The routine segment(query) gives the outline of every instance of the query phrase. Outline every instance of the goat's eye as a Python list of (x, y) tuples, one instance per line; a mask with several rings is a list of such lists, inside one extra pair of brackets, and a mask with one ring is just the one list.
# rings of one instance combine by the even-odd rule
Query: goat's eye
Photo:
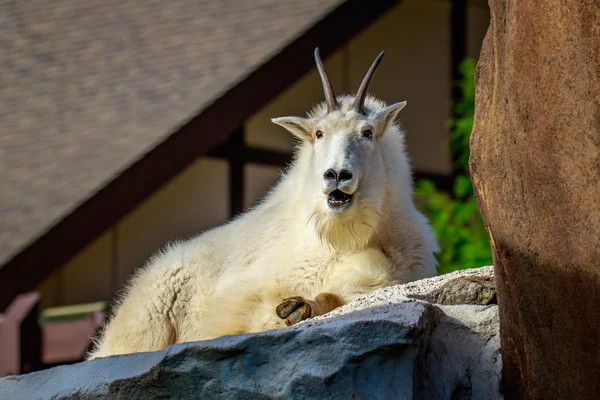
[(319, 139), (323, 137), (323, 132), (319, 130), (315, 132), (315, 135), (317, 139)]
[(363, 131), (363, 136), (367, 138), (372, 138), (373, 136), (373, 132), (371, 130), (367, 129), (368, 130)]

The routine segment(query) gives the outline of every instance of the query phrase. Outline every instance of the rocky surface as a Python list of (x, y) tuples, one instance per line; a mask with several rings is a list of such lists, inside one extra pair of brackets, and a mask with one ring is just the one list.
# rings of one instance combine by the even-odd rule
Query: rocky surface
[(425, 399), (500, 399), (500, 360), (497, 305), (435, 305), (446, 281), (462, 276), (491, 277), (492, 267), (480, 269), (464, 271), (395, 287), (384, 288), (336, 310), (328, 315), (305, 321), (292, 327), (256, 334), (230, 336), (208, 341), (171, 346), (163, 351), (104, 358), (29, 374), (0, 379), (0, 398), (14, 399), (92, 399), (99, 398), (148, 399), (152, 398), (269, 399), (307, 398), (316, 399), (362, 398)]
[(462, 276), (453, 279), (445, 283), (442, 287), (436, 302), (445, 305), (470, 304), (484, 305), (491, 304), (497, 304), (497, 293), (495, 281), (492, 277), (472, 276)]
[(600, 0), (547, 1), (543, 0), (489, 1), (491, 12), (491, 23), (481, 51), (476, 74), (475, 120), (471, 140), (470, 168), (478, 204), (492, 241), (498, 287), (506, 397), (532, 399), (597, 399), (600, 392), (600, 78)]

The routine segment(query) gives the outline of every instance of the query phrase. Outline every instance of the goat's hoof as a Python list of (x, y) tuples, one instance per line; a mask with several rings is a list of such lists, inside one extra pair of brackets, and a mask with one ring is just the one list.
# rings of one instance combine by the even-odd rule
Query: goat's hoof
[(304, 298), (300, 297), (292, 297), (286, 299), (280, 304), (277, 306), (276, 311), (278, 317), (285, 320), (286, 325), (289, 326), (297, 323), (303, 320), (310, 318), (311, 312), (311, 308)]

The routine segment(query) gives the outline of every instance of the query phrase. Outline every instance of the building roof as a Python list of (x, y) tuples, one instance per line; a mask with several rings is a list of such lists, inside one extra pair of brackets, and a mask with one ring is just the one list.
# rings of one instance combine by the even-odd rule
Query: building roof
[(3, 44), (0, 91), (2, 130), (0, 138), (0, 205), (0, 264), (25, 246), (183, 124), (199, 113), (204, 107), (254, 70), (341, 2), (337, 0), (312, 0), (299, 2), (272, 0), (248, 1), (214, 1), (180, 0), (165, 2), (114, 1), (84, 2), (61, 0), (49, 7), (42, 1), (10, 2), (4, 5), (0, 17), (0, 34)]
[[(103, 213), (118, 219), (201, 154), (211, 150), (270, 99), (314, 66), (311, 52), (317, 44), (325, 57), (397, 1), (368, 2), (364, 0), (229, 0), (225, 1), (189, 0), (154, 1), (108, 0), (98, 2), (54, 1), (51, 6), (39, 0), (17, 2), (0, 0), (0, 215), (0, 282), (28, 270), (33, 286), (109, 226), (109, 220), (95, 225), (94, 218)], [(0, 311), (15, 293), (1, 290)], [(55, 257), (45, 252), (64, 245), (70, 248)], [(56, 238), (69, 232), (72, 236), (68, 246)]]

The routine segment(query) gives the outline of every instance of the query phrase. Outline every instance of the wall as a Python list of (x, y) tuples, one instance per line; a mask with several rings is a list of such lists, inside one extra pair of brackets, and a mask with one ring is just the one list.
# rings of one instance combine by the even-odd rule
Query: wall
[(169, 241), (188, 236), (202, 230), (225, 222), (229, 216), (228, 162), (222, 160), (205, 157), (201, 157), (171, 181), (86, 248), (40, 285), (42, 307), (111, 299), (119, 288), (121, 288), (135, 268), (143, 264), (152, 253), (156, 251)]

